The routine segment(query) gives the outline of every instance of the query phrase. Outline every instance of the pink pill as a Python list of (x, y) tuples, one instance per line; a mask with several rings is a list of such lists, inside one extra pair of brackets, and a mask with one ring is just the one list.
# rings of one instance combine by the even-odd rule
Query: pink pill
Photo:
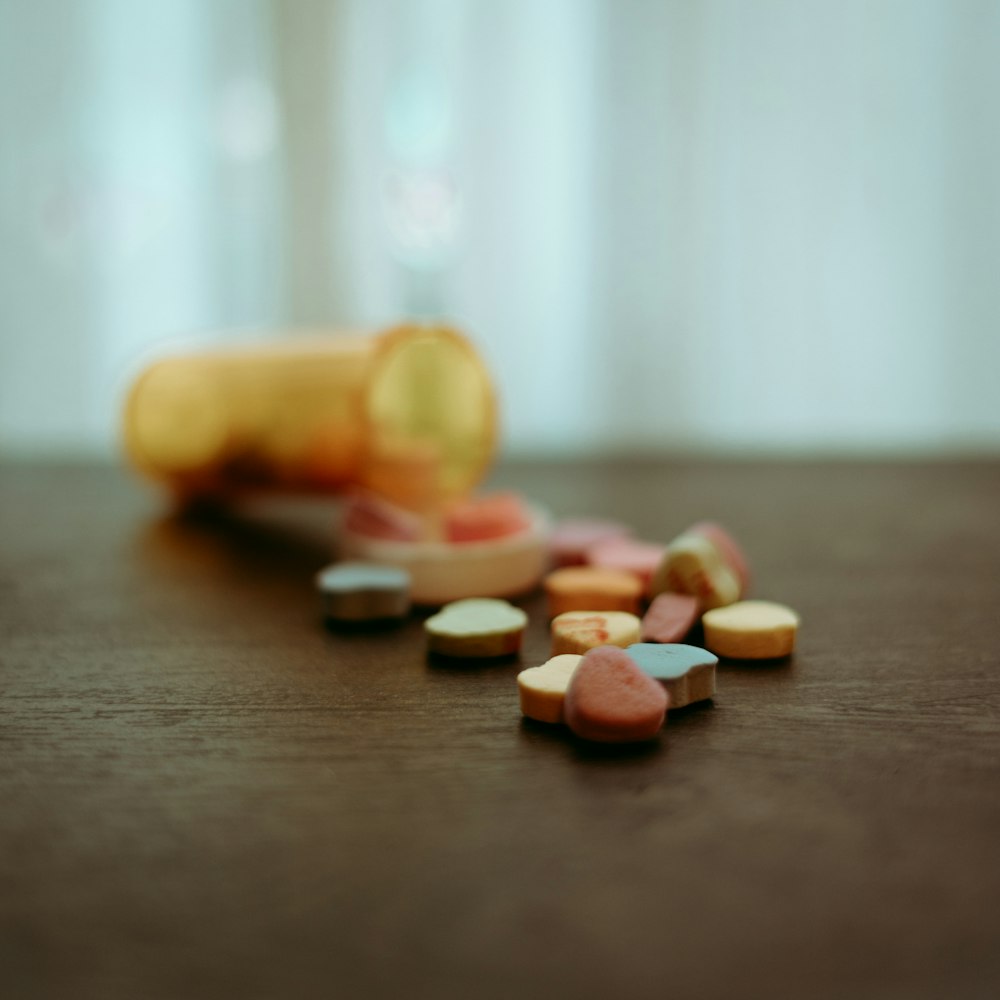
[(699, 601), (696, 596), (669, 592), (664, 592), (657, 596), (650, 605), (641, 622), (641, 642), (673, 644), (681, 642), (694, 625), (700, 613)]
[(557, 566), (581, 565), (586, 563), (586, 552), (598, 543), (618, 538), (626, 538), (631, 534), (628, 525), (615, 521), (593, 518), (573, 518), (558, 522), (551, 531), (549, 539), (549, 547), (553, 563)]
[(620, 569), (631, 573), (640, 579), (645, 590), (648, 590), (653, 575), (661, 562), (666, 547), (663, 545), (620, 537), (600, 542), (590, 547), (586, 553), (586, 561), (591, 565), (604, 568)]
[(358, 491), (346, 501), (342, 519), (342, 526), (344, 530), (371, 538), (399, 541), (416, 541), (421, 537), (423, 530), (422, 522), (418, 515), (397, 506), (372, 492)]
[(576, 735), (584, 739), (612, 743), (634, 742), (654, 738), (664, 723), (669, 699), (664, 687), (641, 669), (630, 656), (618, 647), (602, 646), (591, 650), (585, 654), (573, 674), (566, 693), (564, 705), (565, 721)]
[(707, 521), (703, 521), (691, 527), (688, 532), (699, 534), (714, 545), (736, 574), (740, 581), (742, 594), (747, 592), (750, 580), (749, 565), (743, 550), (732, 536), (719, 524)]
[(457, 543), (492, 540), (508, 537), (524, 531), (530, 526), (531, 518), (523, 500), (518, 494), (508, 491), (466, 500), (456, 504), (447, 511), (444, 524), (445, 536), (448, 541)]

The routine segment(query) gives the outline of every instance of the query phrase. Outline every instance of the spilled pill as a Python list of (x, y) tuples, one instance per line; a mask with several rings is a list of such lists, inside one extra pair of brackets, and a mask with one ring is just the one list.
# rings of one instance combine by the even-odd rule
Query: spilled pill
[(716, 546), (701, 534), (685, 532), (668, 545), (662, 561), (654, 575), (650, 590), (654, 596), (666, 591), (688, 594), (697, 597), (703, 610), (720, 607), (735, 602), (741, 595), (740, 578)]
[(705, 612), (702, 619), (706, 647), (720, 656), (736, 659), (767, 659), (787, 656), (793, 652), (800, 619), (797, 613), (787, 606), (770, 601), (750, 600)]
[(626, 538), (614, 538), (599, 542), (588, 549), (586, 553), (586, 563), (596, 567), (623, 570), (636, 576), (642, 584), (644, 591), (648, 590), (652, 577), (662, 560), (665, 549), (665, 545)]
[(600, 645), (615, 645), (623, 648), (638, 641), (640, 636), (640, 622), (637, 616), (627, 612), (605, 611), (571, 611), (558, 616), (551, 622), (552, 654), (573, 653), (581, 654)]
[(683, 644), (638, 643), (626, 648), (626, 652), (644, 672), (663, 684), (669, 695), (670, 709), (679, 709), (693, 703), (713, 698), (716, 688), (716, 668), (718, 657), (701, 648)]
[(444, 530), (446, 541), (458, 543), (481, 541), (503, 538), (528, 530), (531, 523), (531, 515), (521, 497), (513, 492), (501, 492), (485, 496), (468, 499), (455, 504), (445, 513)]
[(614, 743), (646, 740), (656, 736), (663, 724), (669, 701), (668, 694), (662, 685), (644, 672), (626, 652), (614, 646), (601, 646), (585, 654), (573, 673), (566, 694), (564, 705), (564, 719), (576, 735), (584, 739)]
[(617, 569), (604, 569), (587, 566), (573, 566), (555, 570), (545, 577), (544, 586), (548, 598), (549, 616), (554, 617), (568, 611), (581, 610), (598, 611), (613, 610), (638, 614), (643, 589), (642, 584), (633, 574)]
[(549, 535), (549, 548), (552, 561), (557, 567), (585, 564), (587, 551), (596, 544), (612, 539), (628, 537), (631, 532), (628, 526), (620, 522), (596, 518), (573, 518), (557, 522)]
[(316, 586), (322, 596), (325, 616), (333, 621), (356, 622), (406, 617), (410, 609), (410, 577), (406, 571), (394, 567), (362, 562), (343, 562), (326, 567), (316, 575)]
[(447, 604), (436, 614), (425, 621), (429, 652), (452, 657), (488, 658), (511, 655), (520, 649), (527, 618), (525, 612), (503, 600), (487, 598), (467, 598)]
[(345, 502), (341, 522), (341, 529), (371, 538), (400, 541), (415, 541), (421, 538), (424, 528), (420, 517), (371, 492), (359, 490)]
[(687, 594), (664, 592), (654, 598), (641, 621), (641, 641), (652, 643), (677, 643), (685, 637), (697, 621), (700, 613), (698, 598)]
[(571, 677), (583, 657), (575, 654), (561, 654), (553, 657), (540, 666), (529, 668), (519, 673), (517, 679), (522, 714), (537, 721), (552, 723), (563, 722), (563, 709), (565, 696)]
[(731, 534), (716, 522), (704, 521), (692, 526), (688, 531), (693, 534), (699, 534), (713, 544), (740, 580), (741, 590), (741, 595), (746, 593), (749, 587), (750, 579), (750, 574), (748, 561), (741, 547)]

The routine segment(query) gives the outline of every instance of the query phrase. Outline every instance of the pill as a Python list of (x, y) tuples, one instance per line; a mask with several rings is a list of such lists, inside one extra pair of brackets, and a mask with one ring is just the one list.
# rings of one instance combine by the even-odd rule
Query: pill
[(638, 614), (643, 589), (642, 585), (634, 575), (625, 571), (585, 566), (573, 566), (555, 570), (545, 577), (544, 584), (548, 599), (549, 616), (554, 617), (567, 611), (582, 610), (616, 610)]
[(513, 492), (502, 492), (481, 497), (468, 499), (453, 505), (446, 511), (444, 521), (444, 533), (447, 541), (459, 543), (481, 541), (507, 537), (525, 531), (530, 527), (531, 519), (530, 513), (521, 497)]
[(648, 590), (653, 575), (662, 560), (665, 549), (665, 545), (626, 538), (614, 538), (597, 543), (586, 551), (586, 564), (602, 568), (619, 569), (633, 574), (641, 581), (644, 591)]
[(793, 652), (800, 619), (796, 612), (784, 605), (769, 601), (749, 600), (705, 612), (702, 619), (706, 647), (720, 656), (736, 659), (767, 659), (787, 656)]
[(664, 687), (643, 671), (625, 651), (613, 646), (601, 646), (585, 654), (573, 673), (565, 696), (564, 717), (571, 730), (581, 738), (603, 742), (629, 742), (654, 738), (664, 723), (669, 697)]
[(695, 646), (680, 644), (639, 643), (626, 647), (626, 652), (644, 672), (663, 684), (669, 695), (670, 710), (682, 708), (690, 704), (713, 698), (716, 688), (716, 666), (719, 658), (710, 652)]
[(716, 522), (704, 521), (694, 525), (689, 529), (690, 533), (699, 534), (707, 539), (714, 545), (736, 574), (740, 581), (742, 594), (746, 594), (750, 581), (749, 563), (741, 547), (729, 532)]
[(425, 628), (428, 638), (428, 647), (431, 652), (453, 657), (497, 657), (513, 654), (520, 649), (527, 618), (525, 612), (503, 600), (488, 598), (467, 598), (447, 604), (436, 614), (425, 621)]
[(417, 541), (422, 535), (424, 530), (422, 519), (417, 515), (398, 506), (371, 492), (358, 491), (346, 501), (341, 518), (342, 529), (372, 538), (401, 541)]
[(557, 522), (550, 533), (549, 548), (552, 561), (555, 566), (568, 566), (585, 564), (588, 549), (600, 542), (629, 536), (631, 532), (628, 526), (620, 522), (596, 518), (572, 518)]
[(548, 520), (543, 510), (529, 505), (532, 520), (529, 529), (507, 537), (467, 543), (449, 543), (439, 539), (410, 542), (379, 539), (342, 529), (338, 538), (340, 553), (355, 559), (377, 562), (406, 569), (412, 577), (412, 602), (421, 605), (442, 605), (456, 600), (477, 597), (507, 598), (526, 593), (538, 587), (547, 569), (547, 548)]
[(572, 674), (582, 659), (582, 655), (562, 654), (553, 657), (540, 666), (529, 668), (519, 673), (517, 678), (521, 712), (527, 717), (541, 722), (558, 723), (563, 722), (563, 708), (565, 696)]
[(627, 612), (585, 610), (566, 612), (556, 617), (551, 623), (552, 655), (571, 653), (582, 654), (593, 648), (604, 645), (625, 647), (640, 640), (640, 622), (637, 616)]
[(685, 532), (670, 543), (652, 581), (650, 591), (653, 596), (666, 591), (688, 594), (697, 597), (703, 611), (732, 603), (741, 597), (740, 579), (717, 548), (703, 535)]
[(394, 567), (362, 562), (343, 562), (326, 567), (316, 575), (316, 585), (322, 596), (326, 616), (334, 621), (355, 622), (406, 617), (410, 609), (410, 577), (406, 571)]
[(668, 592), (664, 592), (655, 597), (641, 620), (641, 641), (653, 643), (676, 643), (683, 639), (698, 620), (700, 609), (698, 599), (691, 595)]

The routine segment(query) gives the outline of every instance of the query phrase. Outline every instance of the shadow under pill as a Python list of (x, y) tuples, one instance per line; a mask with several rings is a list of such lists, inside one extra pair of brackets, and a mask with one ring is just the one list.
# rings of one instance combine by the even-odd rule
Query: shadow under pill
[(326, 617), (323, 621), (324, 628), (328, 633), (339, 637), (389, 635), (397, 635), (407, 623), (408, 619), (404, 618), (387, 618), (352, 621), (348, 621)]
[(718, 666), (729, 671), (752, 672), (764, 672), (772, 676), (779, 676), (783, 674), (790, 674), (795, 662), (794, 653), (782, 657), (755, 659), (733, 659), (720, 656)]
[(715, 707), (713, 699), (704, 699), (680, 708), (673, 708), (668, 710), (666, 726), (668, 732), (671, 726), (705, 726), (712, 720)]
[(454, 657), (429, 651), (426, 654), (426, 662), (428, 666), (436, 671), (465, 673), (488, 672), (504, 667), (519, 666), (521, 661), (518, 652), (495, 657)]
[(663, 754), (667, 751), (667, 745), (662, 733), (653, 739), (636, 742), (620, 743), (604, 743), (582, 739), (567, 729), (567, 742), (576, 760), (597, 763), (612, 763), (617, 764), (634, 761), (645, 761)]
[(190, 573), (224, 586), (237, 585), (245, 589), (248, 580), (259, 583), (262, 591), (289, 590), (302, 591), (311, 590), (313, 577), (319, 567), (330, 560), (330, 547), (325, 530), (312, 530), (306, 525), (264, 521), (220, 507), (194, 507), (148, 521), (138, 536), (137, 553), (144, 563), (165, 577), (182, 578)]
[(627, 743), (605, 743), (583, 739), (575, 735), (566, 725), (541, 722), (522, 716), (520, 723), (520, 736), (536, 747), (548, 744), (570, 754), (573, 759), (581, 761), (619, 763), (633, 761), (647, 760), (665, 752), (666, 748), (661, 735), (651, 740)]

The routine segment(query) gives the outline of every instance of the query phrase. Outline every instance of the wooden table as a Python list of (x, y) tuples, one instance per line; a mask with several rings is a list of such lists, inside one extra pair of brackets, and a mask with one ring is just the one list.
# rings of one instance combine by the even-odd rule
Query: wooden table
[(744, 543), (755, 567), (755, 594), (793, 604), (805, 619), (798, 654), (782, 666), (722, 665), (716, 703), (672, 716), (658, 744), (611, 750), (518, 718), (515, 672), (547, 657), (547, 623), (537, 595), (522, 602), (532, 617), (522, 663), (445, 667), (426, 662), (419, 618), (396, 630), (339, 634), (321, 625), (311, 576), (329, 557), (329, 507), (284, 501), (255, 503), (241, 518), (170, 519), (158, 494), (112, 468), (7, 466), (0, 472), (2, 679), (0, 738), (0, 993), (4, 998), (325, 998), (998, 997), (1000, 980), (1000, 464), (665, 462), (505, 465), (494, 481), (521, 488), (557, 512), (620, 516), (643, 536), (665, 540), (698, 518), (722, 519)]

